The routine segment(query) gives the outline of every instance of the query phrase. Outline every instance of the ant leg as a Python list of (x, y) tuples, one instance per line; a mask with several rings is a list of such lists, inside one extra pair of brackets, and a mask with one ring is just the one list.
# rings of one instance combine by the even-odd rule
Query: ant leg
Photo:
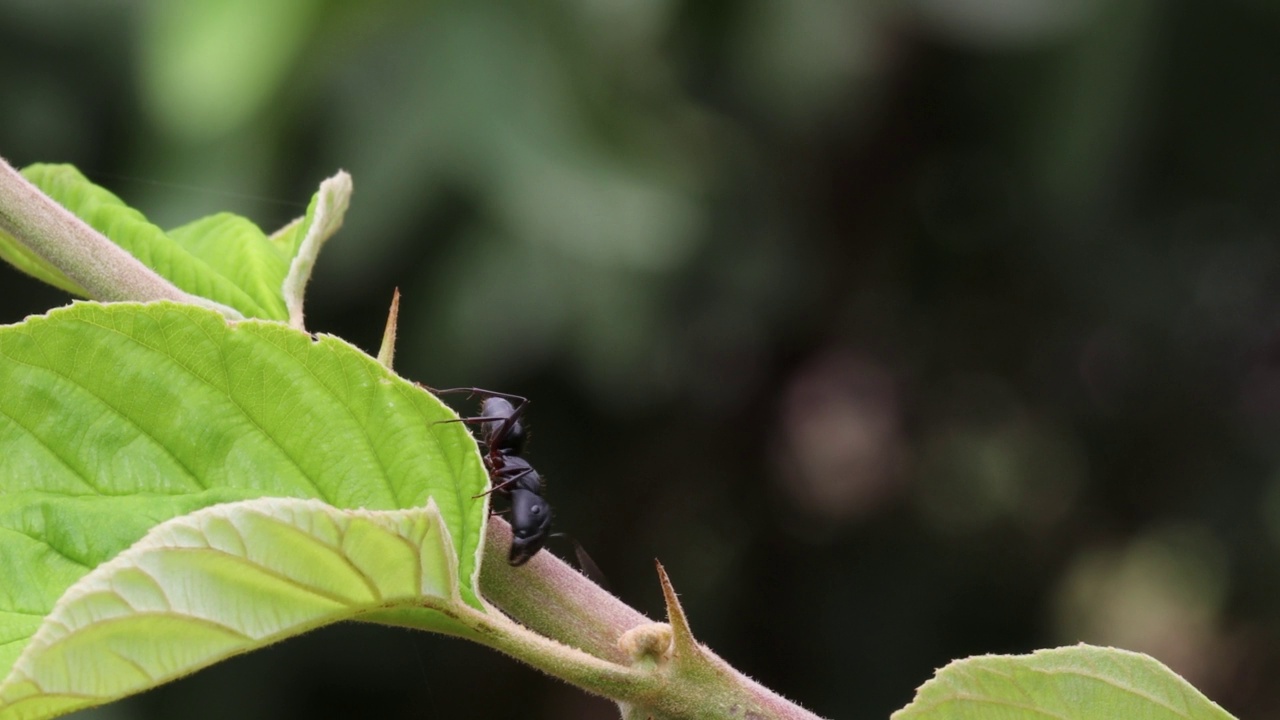
[(498, 397), (511, 401), (514, 407), (518, 409), (530, 402), (526, 397), (474, 387), (463, 387), (438, 389), (415, 381), (414, 385), (435, 395), (465, 393), (471, 396), (479, 395), (483, 397)]
[[(418, 383), (414, 383), (434, 394), (453, 394), (466, 393), (473, 396), (478, 395), (485, 397), (496, 397), (505, 399), (512, 402), (513, 408), (513, 413), (511, 417), (513, 421), (523, 414), (525, 408), (530, 402), (526, 397), (474, 387), (464, 387), (437, 389)], [(476, 418), (475, 421), (482, 421), (487, 419)], [(501, 418), (490, 418), (496, 420)]]
[(607, 591), (613, 593), (612, 589), (605, 575), (598, 565), (587, 552), (580, 542), (575, 539), (573, 540), (575, 553), (579, 566), (587, 577)]
[(417, 383), (422, 387), (428, 390), (434, 394), (455, 394), (464, 392), (472, 394), (479, 389), (475, 388), (444, 388), (440, 389), (434, 388)]
[(484, 454), (490, 463), (501, 465), (502, 452), (497, 450), (506, 436), (507, 423), (508, 417), (483, 417), (457, 418), (434, 421), (431, 425), (450, 423), (478, 424), (489, 422), (502, 422), (498, 429), (491, 437), (478, 439)]
[(472, 396), (478, 395), (484, 397), (499, 397), (512, 402), (513, 406), (518, 408), (530, 402), (526, 397), (513, 394), (499, 392), (477, 387), (435, 388), (415, 381), (414, 385), (433, 394), (456, 394), (465, 393)]
[(495, 492), (500, 492), (505, 490), (526, 475), (534, 472), (533, 468), (527, 467), (511, 477), (504, 480), (483, 493), (473, 496), (473, 499)]
[(530, 401), (525, 397), (512, 394), (503, 393), (475, 387), (466, 387), (439, 389), (434, 389), (423, 385), (421, 386), (436, 394), (467, 393), (471, 395), (479, 395), (487, 397), (498, 397), (506, 399), (513, 402), (516, 407), (526, 404)]
[(434, 421), (432, 424), (452, 423), (480, 423), (498, 421), (504, 421), (509, 418), (503, 417), (489, 417), (481, 416), (479, 417), (457, 418)]
[(511, 478), (491, 487), (487, 490), (481, 493), (472, 496), (472, 499), (477, 499), (495, 492), (502, 492), (516, 481), (516, 478)]
[[(521, 418), (529, 404), (528, 400), (519, 396), (509, 395), (487, 391), (480, 391), (493, 396), (517, 400), (519, 404), (514, 404), (512, 415), (504, 417), (496, 417), (486, 416), (441, 420), (434, 423), (450, 423), (455, 422), (470, 423), (501, 422), (488, 440), (495, 447), (500, 447), (513, 427)], [(464, 391), (475, 390), (471, 388), (455, 388), (450, 391)]]
[(573, 545), (574, 551), (581, 573), (605, 590), (612, 593), (612, 590), (604, 573), (578, 540), (570, 534), (562, 532), (550, 534), (551, 538), (562, 538), (567, 540)]
[(463, 418), (439, 421), (436, 422), (456, 422), (477, 423), (502, 421), (487, 440), (492, 447), (500, 447), (512, 429), (522, 416), (530, 402), (526, 397), (473, 387), (458, 387), (460, 388), (428, 389), (435, 394), (443, 394), (466, 393), (470, 395), (480, 395), (484, 397), (496, 397), (505, 399), (512, 403), (513, 410), (510, 416), (502, 418), (494, 417)]

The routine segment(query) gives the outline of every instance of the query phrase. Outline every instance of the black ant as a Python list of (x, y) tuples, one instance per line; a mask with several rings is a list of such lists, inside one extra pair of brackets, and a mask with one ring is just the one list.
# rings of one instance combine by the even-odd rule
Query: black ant
[(540, 476), (522, 456), (527, 434), (521, 417), (530, 402), (526, 398), (477, 388), (454, 388), (432, 391), (438, 394), (463, 392), (473, 395), (482, 395), (481, 414), (475, 417), (444, 421), (482, 424), (480, 443), (484, 451), (483, 459), (492, 485), (486, 493), (498, 492), (509, 497), (513, 536), (508, 561), (513, 566), (523, 565), (544, 546), (548, 538), (563, 537), (572, 542), (579, 565), (587, 576), (606, 589), (610, 587), (602, 571), (577, 540), (562, 533), (550, 533), (552, 511), (542, 495), (545, 487)]
[(508, 561), (513, 566), (523, 565), (541, 549), (549, 536), (552, 516), (550, 506), (543, 497), (544, 485), (539, 474), (521, 455), (526, 437), (526, 432), (521, 417), (529, 402), (526, 398), (474, 388), (454, 388), (434, 391), (438, 394), (460, 392), (483, 396), (480, 416), (446, 421), (482, 424), (480, 443), (484, 450), (484, 461), (492, 487), (486, 492), (497, 492), (509, 497), (513, 536)]

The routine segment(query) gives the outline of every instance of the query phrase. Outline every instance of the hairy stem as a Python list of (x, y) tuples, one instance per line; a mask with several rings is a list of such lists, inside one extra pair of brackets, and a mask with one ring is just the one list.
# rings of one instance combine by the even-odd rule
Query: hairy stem
[(156, 273), (134, 257), (43, 193), (4, 160), (0, 158), (0, 229), (13, 237), (16, 241), (70, 278), (94, 299), (105, 301), (140, 301), (169, 300), (210, 307), (235, 317), (240, 314), (219, 304), (186, 293)]
[(489, 521), (480, 581), (485, 598), (533, 631), (612, 662), (629, 663), (630, 659), (618, 645), (619, 638), (628, 630), (654, 622), (598, 586), (550, 552), (539, 552), (523, 567), (510, 567), (504, 554), (511, 541), (511, 527), (501, 518), (493, 517)]
[(664, 718), (670, 720), (701, 718), (751, 718), (755, 720), (817, 720), (821, 719), (745, 676), (695, 640), (664, 571), (658, 569), (672, 625), (653, 622), (601, 588), (549, 552), (539, 553), (523, 567), (513, 568), (505, 562), (511, 531), (505, 520), (490, 517), (480, 584), (485, 598), (524, 627), (514, 626), (503, 617), (475, 627), (485, 635), (483, 642), (575, 685), (617, 701), (625, 718)]

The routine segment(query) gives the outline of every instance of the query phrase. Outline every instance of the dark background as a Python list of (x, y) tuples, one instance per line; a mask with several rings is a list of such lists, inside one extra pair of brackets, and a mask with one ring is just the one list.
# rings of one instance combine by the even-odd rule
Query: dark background
[[(258, 0), (0, 0), (0, 154), (16, 165), (68, 161), (167, 228), (225, 209), (273, 229), (301, 213), (320, 180), (343, 167), (356, 181), (347, 224), (322, 255), (309, 295), (309, 325), (375, 351), (394, 286), (404, 293), (397, 370), (431, 386), (476, 385), (532, 397), (532, 459), (549, 482), (559, 528), (582, 539), (625, 600), (658, 618), (661, 608), (652, 559), (667, 566), (699, 636), (734, 665), (827, 718), (885, 717), (949, 659), (1090, 641), (1153, 653), (1241, 718), (1280, 714), (1280, 334), (1280, 13), (1271, 2), (947, 0), (817, 2), (568, 0), (557, 3)], [(610, 706), (489, 651), (447, 638), (347, 624), (288, 641), (80, 718), (364, 717), (609, 718)], [(65, 296), (0, 267), (0, 322), (66, 303)]]

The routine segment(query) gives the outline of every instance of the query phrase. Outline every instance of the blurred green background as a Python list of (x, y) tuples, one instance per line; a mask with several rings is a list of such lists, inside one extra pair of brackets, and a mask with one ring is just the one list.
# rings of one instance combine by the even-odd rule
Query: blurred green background
[[(1280, 386), (1280, 8), (1267, 1), (926, 0), (833, 2), (569, 0), (548, 3), (277, 0), (0, 0), (0, 153), (15, 164), (69, 161), (167, 228), (222, 209), (242, 213), (269, 230), (300, 214), (319, 181), (342, 167), (354, 176), (355, 194), (345, 227), (325, 251), (309, 294), (309, 324), (375, 351), (394, 286), (404, 293), (397, 370), (431, 386), (476, 385), (532, 397), (530, 457), (548, 480), (559, 528), (582, 539), (624, 599), (657, 617), (662, 609), (651, 562), (664, 562), (702, 639), (741, 670), (828, 718), (885, 718), (950, 658), (1090, 641), (1153, 653), (1241, 718), (1280, 714)], [(312, 633), (79, 718), (611, 718), (612, 707), (486, 650), (440, 637), (352, 625)], [(61, 294), (0, 267), (0, 322), (67, 302)]]

